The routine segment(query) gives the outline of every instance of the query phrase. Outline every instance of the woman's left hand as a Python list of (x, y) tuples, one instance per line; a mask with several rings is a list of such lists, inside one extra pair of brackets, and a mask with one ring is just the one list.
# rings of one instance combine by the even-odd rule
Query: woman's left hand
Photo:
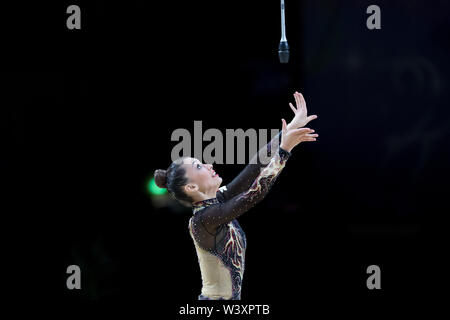
[(296, 92), (294, 93), (294, 97), (296, 101), (296, 109), (290, 102), (289, 105), (291, 108), (295, 115), (291, 122), (287, 125), (287, 130), (300, 128), (304, 126), (312, 120), (316, 119), (318, 115), (315, 115), (307, 116), (307, 110), (306, 103), (301, 93)]

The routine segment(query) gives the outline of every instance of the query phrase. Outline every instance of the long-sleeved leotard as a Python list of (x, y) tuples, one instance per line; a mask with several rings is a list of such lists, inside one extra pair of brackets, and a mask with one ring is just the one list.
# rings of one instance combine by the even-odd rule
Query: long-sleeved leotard
[[(266, 167), (263, 163), (250, 164), (228, 185), (220, 188), (215, 198), (193, 203), (193, 215), (189, 221), (189, 228), (190, 234), (194, 241), (202, 276), (203, 287), (199, 299), (220, 299), (239, 300), (245, 263), (246, 237), (236, 218), (241, 215), (263, 199), (284, 167), (290, 153), (278, 147), (277, 151)], [(272, 146), (277, 145), (279, 137), (275, 137), (266, 147), (270, 151)]]

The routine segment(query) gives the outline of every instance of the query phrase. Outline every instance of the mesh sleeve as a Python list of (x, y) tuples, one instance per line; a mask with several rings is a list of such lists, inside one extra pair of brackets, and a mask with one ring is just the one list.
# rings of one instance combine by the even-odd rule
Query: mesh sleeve
[(290, 153), (280, 148), (279, 150), (271, 160), (269, 164), (261, 170), (259, 174), (247, 190), (230, 198), (227, 194), (228, 190), (228, 186), (222, 193), (225, 201), (208, 207), (202, 210), (195, 215), (192, 221), (197, 240), (203, 247), (210, 248), (215, 246), (215, 241), (220, 241), (220, 235), (223, 234), (224, 225), (243, 214), (263, 199), (270, 190), (276, 179), (281, 172), (290, 156)]

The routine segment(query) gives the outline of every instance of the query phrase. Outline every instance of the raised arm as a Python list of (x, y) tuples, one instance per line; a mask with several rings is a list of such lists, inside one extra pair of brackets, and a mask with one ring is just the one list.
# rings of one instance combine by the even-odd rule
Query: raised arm
[[(270, 162), (266, 161), (274, 155), (272, 151), (277, 150), (280, 144), (281, 132), (273, 138), (269, 143), (258, 151), (253, 157), (248, 165), (242, 170), (238, 176), (233, 179), (230, 183), (226, 185), (227, 191), (222, 194), (226, 199), (230, 199), (247, 190), (251, 185), (264, 167)], [(303, 127), (312, 120), (316, 119), (318, 115), (307, 116), (307, 110), (306, 103), (302, 94), (295, 91), (294, 96), (296, 107), (289, 103), (290, 108), (294, 113), (294, 117), (290, 123), (286, 127), (287, 130), (295, 129)], [(266, 160), (261, 162), (261, 159)]]
[[(281, 172), (290, 156), (290, 151), (298, 144), (305, 141), (315, 141), (319, 134), (313, 134), (314, 130), (307, 128), (291, 129), (287, 129), (287, 125), (284, 119), (281, 120), (283, 124), (281, 145), (268, 165), (264, 167), (254, 181), (249, 189), (231, 198), (224, 202), (219, 203), (202, 210), (197, 217), (203, 225), (209, 229), (212, 234), (220, 225), (227, 223), (241, 215), (263, 199), (269, 191), (278, 176)], [(222, 193), (226, 194), (227, 190)], [(224, 196), (225, 200), (228, 197)]]
[(224, 198), (229, 199), (249, 189), (251, 185), (264, 167), (267, 166), (268, 162), (261, 162), (261, 159), (272, 158), (273, 156), (273, 151), (277, 151), (280, 144), (281, 131), (266, 145), (259, 150), (253, 157), (250, 162), (230, 183), (226, 185), (227, 192), (224, 193)]
[[(284, 167), (290, 155), (289, 151), (279, 148), (270, 162), (259, 174), (247, 190), (231, 198), (226, 201), (209, 207), (201, 211), (196, 216), (209, 232), (212, 233), (221, 225), (226, 223), (236, 218), (241, 215), (263, 199), (270, 189), (278, 176)], [(226, 194), (228, 190), (223, 192)]]

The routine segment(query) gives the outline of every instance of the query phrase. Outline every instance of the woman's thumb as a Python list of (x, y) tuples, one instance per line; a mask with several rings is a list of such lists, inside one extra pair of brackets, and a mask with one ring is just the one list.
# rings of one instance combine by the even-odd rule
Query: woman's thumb
[(282, 130), (285, 131), (286, 129), (286, 123), (285, 119), (281, 119), (282, 121)]

